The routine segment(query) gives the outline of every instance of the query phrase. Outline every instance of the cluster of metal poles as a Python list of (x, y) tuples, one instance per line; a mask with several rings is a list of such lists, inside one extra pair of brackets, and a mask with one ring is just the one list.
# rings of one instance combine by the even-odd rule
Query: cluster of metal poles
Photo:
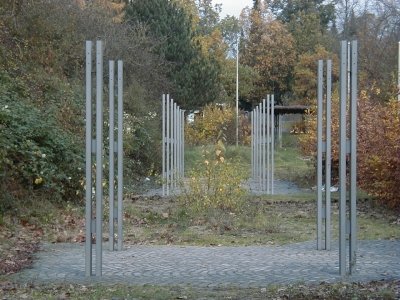
[[(358, 58), (357, 41), (348, 42), (342, 40), (341, 45), (340, 76), (339, 139), (339, 271), (341, 276), (351, 274), (356, 263), (357, 238), (356, 209), (357, 185), (356, 179), (357, 167), (356, 163), (357, 129), (357, 62)], [(317, 249), (324, 249), (329, 250), (331, 246), (331, 148), (331, 96), (332, 80), (331, 76), (332, 64), (330, 60), (327, 61), (326, 74), (326, 91), (323, 86), (324, 76), (324, 63), (321, 59), (318, 64), (318, 108), (317, 131)], [(325, 153), (325, 196), (323, 200), (323, 163)], [(351, 116), (348, 123), (347, 115)], [(348, 269), (346, 262), (349, 257)], [(324, 111), (324, 98), (326, 99)], [(347, 174), (351, 177), (348, 181)], [(322, 121), (325, 120), (325, 128)], [(323, 134), (325, 129), (325, 141)], [(349, 191), (346, 190), (349, 184)], [(348, 128), (350, 128), (348, 137)]]
[(168, 196), (176, 191), (179, 186), (179, 182), (183, 179), (184, 175), (184, 126), (185, 122), (184, 111), (172, 99), (169, 94), (163, 94), (162, 97), (162, 184), (162, 192), (163, 196)]
[(267, 95), (267, 99), (263, 99), (261, 103), (251, 112), (251, 125), (252, 129), (251, 142), (251, 155), (252, 175), (253, 181), (255, 181), (261, 191), (265, 191), (269, 194), (274, 194), (274, 170), (275, 126), (274, 95)]
[[(103, 130), (103, 47), (102, 41), (96, 41), (96, 59), (95, 63), (96, 83), (96, 99), (93, 106), (92, 99), (92, 41), (86, 41), (86, 172), (86, 212), (85, 261), (85, 276), (93, 276), (93, 252), (92, 245), (95, 240), (95, 276), (102, 276), (103, 204), (103, 161), (104, 157)], [(123, 63), (120, 59), (117, 64), (117, 142), (114, 137), (115, 125), (115, 79), (115, 62), (110, 59), (109, 64), (109, 176), (109, 231), (110, 251), (114, 250), (114, 245), (117, 240), (118, 250), (122, 250), (122, 219), (123, 177)], [(115, 181), (117, 181), (117, 204), (115, 200)], [(117, 158), (117, 174), (115, 174), (115, 154)], [(117, 239), (115, 239), (115, 223), (117, 223)], [(91, 174), (95, 168), (95, 175)], [(95, 124), (92, 123), (95, 115)]]

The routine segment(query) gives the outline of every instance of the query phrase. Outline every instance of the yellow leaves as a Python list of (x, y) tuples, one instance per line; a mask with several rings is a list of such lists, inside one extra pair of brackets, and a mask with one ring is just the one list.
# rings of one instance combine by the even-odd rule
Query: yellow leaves
[[(201, 114), (196, 117), (194, 122), (186, 125), (185, 130), (185, 140), (188, 144), (192, 145), (209, 144), (214, 144), (220, 137), (221, 133), (225, 136), (231, 136), (228, 132), (234, 131), (235, 117), (235, 112), (234, 108), (229, 106), (207, 105), (203, 110)], [(219, 149), (223, 151), (225, 149)]]
[(34, 180), (34, 184), (37, 185), (41, 185), (39, 184), (43, 183), (43, 178), (42, 177), (38, 177)]

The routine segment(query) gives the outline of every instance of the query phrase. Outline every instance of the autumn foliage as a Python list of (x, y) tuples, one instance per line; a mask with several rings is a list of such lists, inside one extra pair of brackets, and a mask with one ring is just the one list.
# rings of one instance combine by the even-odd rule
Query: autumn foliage
[[(358, 128), (357, 139), (357, 174), (358, 184), (363, 190), (376, 197), (385, 204), (390, 207), (400, 207), (400, 122), (399, 118), (400, 112), (400, 104), (396, 101), (390, 101), (384, 104), (375, 103), (370, 100), (366, 92), (362, 91), (359, 98), (358, 105), (357, 124)], [(339, 156), (339, 101), (337, 95), (332, 98), (332, 159), (333, 185), (337, 180)], [(300, 144), (303, 152), (316, 158), (316, 132), (317, 128), (316, 123), (316, 107), (311, 109), (306, 122), (308, 134), (303, 135), (300, 139)]]
[[(224, 141), (227, 145), (236, 143), (236, 113), (235, 108), (231, 106), (207, 105), (195, 118), (194, 123), (187, 123), (185, 129), (185, 142), (189, 145), (196, 145), (215, 144), (220, 139)], [(240, 112), (239, 121), (239, 140), (241, 144), (249, 144), (251, 127), (247, 118)]]
[(359, 123), (358, 140), (358, 180), (361, 187), (369, 193), (378, 197), (386, 204), (391, 207), (400, 207), (400, 122), (399, 118), (400, 112), (400, 104), (396, 101), (391, 101), (383, 105), (377, 105), (368, 100), (365, 94), (362, 94), (360, 98), (358, 119)]

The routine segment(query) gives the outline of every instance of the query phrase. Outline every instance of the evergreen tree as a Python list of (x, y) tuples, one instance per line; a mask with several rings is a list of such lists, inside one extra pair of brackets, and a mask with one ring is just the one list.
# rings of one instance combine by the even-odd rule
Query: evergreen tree
[(200, 47), (195, 41), (195, 37), (192, 24), (191, 19), (186, 10), (176, 2), (167, 0), (134, 0), (129, 3), (126, 12), (126, 17), (129, 22), (138, 22), (147, 26), (149, 30), (149, 34), (161, 42), (156, 51), (166, 59), (171, 65), (167, 75), (174, 85), (171, 92), (178, 103), (188, 109), (200, 107), (207, 103), (215, 100), (218, 94), (218, 66), (213, 63), (212, 59), (203, 56)]

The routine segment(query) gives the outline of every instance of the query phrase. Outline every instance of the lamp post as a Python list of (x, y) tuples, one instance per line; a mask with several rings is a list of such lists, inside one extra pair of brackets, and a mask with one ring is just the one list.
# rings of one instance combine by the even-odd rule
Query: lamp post
[(238, 146), (239, 140), (239, 36), (237, 39), (236, 64), (236, 146)]

